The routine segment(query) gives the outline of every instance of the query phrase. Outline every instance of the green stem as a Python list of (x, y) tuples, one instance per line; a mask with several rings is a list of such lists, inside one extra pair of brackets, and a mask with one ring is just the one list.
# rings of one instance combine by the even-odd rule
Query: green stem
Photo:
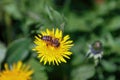
[(1, 70), (1, 62), (0, 64), (0, 72)]
[(66, 0), (65, 3), (63, 11), (66, 15), (69, 11), (69, 7), (70, 7), (71, 0)]
[(6, 30), (6, 36), (7, 36), (6, 38), (7, 40), (6, 39), (7, 43), (8, 45), (12, 39), (11, 32), (12, 32), (11, 29), (12, 31), (11, 27), (12, 29), (11, 24), (11, 19), (9, 14), (5, 12), (5, 18)]

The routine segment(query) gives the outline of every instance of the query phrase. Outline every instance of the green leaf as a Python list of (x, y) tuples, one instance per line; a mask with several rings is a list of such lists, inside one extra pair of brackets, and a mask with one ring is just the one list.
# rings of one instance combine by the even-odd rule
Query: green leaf
[(99, 5), (96, 5), (96, 14), (100, 15), (104, 15), (109, 12), (109, 9), (107, 4), (105, 3), (103, 3)]
[(45, 71), (45, 67), (40, 64), (40, 62), (35, 60), (36, 59), (31, 58), (29, 61), (29, 63), (34, 71), (33, 80), (48, 80), (48, 79), (47, 75)]
[(117, 17), (114, 17), (111, 19), (110, 20), (106, 26), (107, 29), (111, 31), (117, 30), (120, 29), (120, 17), (119, 16), (115, 16)]
[(86, 80), (92, 77), (92, 75), (93, 77), (95, 73), (95, 69), (93, 65), (83, 65), (85, 66), (81, 66), (75, 69), (73, 69), (71, 76), (72, 76), (72, 80)]
[(112, 76), (109, 76), (107, 80), (116, 80), (114, 75), (110, 75)]
[(6, 49), (5, 45), (1, 42), (0, 43), (0, 63), (3, 61), (6, 55)]
[(73, 57), (71, 64), (72, 62), (72, 66), (77, 66), (81, 64), (81, 62), (82, 64), (85, 57), (83, 55), (79, 54), (78, 54), (76, 55), (75, 55), (74, 59)]
[[(74, 45), (71, 49), (72, 52), (74, 53), (73, 56), (71, 63), (72, 66), (79, 66), (79, 64), (83, 63), (85, 58), (85, 54), (87, 53), (84, 53), (88, 50), (88, 46), (87, 46), (85, 41), (85, 37), (80, 38), (80, 36), (77, 40), (76, 38), (76, 41), (73, 43), (77, 45)], [(83, 56), (83, 54), (84, 54), (84, 55)]]
[(21, 39), (16, 40), (9, 45), (7, 51), (8, 59), (7, 57), (7, 62), (10, 63), (16, 62), (20, 60), (24, 60), (29, 54), (29, 51), (30, 39), (25, 38), (21, 38)]
[(20, 10), (19, 10), (17, 5), (13, 3), (9, 4), (4, 7), (4, 9), (7, 13), (11, 15), (15, 18), (17, 19), (21, 19), (22, 17), (21, 12), (20, 14)]
[(55, 23), (54, 24), (58, 26), (59, 25), (61, 25), (64, 21), (64, 16), (59, 13), (59, 12), (55, 10), (51, 7), (50, 6), (46, 6), (45, 11), (46, 9), (46, 13), (51, 21)]
[(119, 38), (115, 40), (114, 41), (114, 42), (111, 47), (112, 47), (112, 52), (115, 52), (119, 54), (120, 56), (120, 44), (119, 46), (120, 42), (120, 39)]
[(91, 31), (91, 29), (89, 25), (87, 25), (86, 21), (83, 17), (79, 17), (73, 14), (69, 15), (69, 16), (67, 20), (68, 20), (68, 23), (66, 27), (65, 27), (67, 31), (73, 32), (76, 31), (80, 31), (87, 32)]
[(102, 61), (102, 65), (105, 70), (109, 72), (113, 72), (117, 70), (117, 68), (115, 64), (109, 61), (110, 62), (103, 60)]

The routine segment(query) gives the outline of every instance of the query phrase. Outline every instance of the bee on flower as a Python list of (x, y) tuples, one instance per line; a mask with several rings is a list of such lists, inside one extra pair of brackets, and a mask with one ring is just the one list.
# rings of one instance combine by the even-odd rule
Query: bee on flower
[(48, 46), (59, 47), (60, 45), (59, 39), (58, 38), (54, 38), (50, 36), (42, 36), (42, 34), (39, 38), (44, 41), (46, 42), (46, 46)]
[(93, 57), (95, 61), (95, 64), (97, 64), (99, 59), (101, 59), (103, 55), (103, 46), (101, 42), (99, 41), (95, 41), (95, 42), (89, 45), (89, 49), (86, 55), (88, 58), (92, 58)]
[(69, 35), (66, 35), (64, 38), (63, 35), (62, 30), (56, 29), (57, 30), (51, 29), (53, 30), (46, 29), (46, 31), (41, 31), (41, 34), (39, 34), (36, 36), (35, 37), (34, 43), (37, 45), (32, 49), (38, 53), (38, 57), (40, 58), (40, 62), (44, 62), (45, 65), (47, 63), (52, 64), (50, 63), (55, 64), (60, 65), (58, 64), (62, 62), (66, 63), (67, 61), (66, 62), (65, 58), (71, 59), (70, 58), (69, 56), (73, 53), (69, 51), (71, 50), (69, 49), (73, 46), (72, 42), (74, 41), (70, 40), (68, 39), (70, 39)]

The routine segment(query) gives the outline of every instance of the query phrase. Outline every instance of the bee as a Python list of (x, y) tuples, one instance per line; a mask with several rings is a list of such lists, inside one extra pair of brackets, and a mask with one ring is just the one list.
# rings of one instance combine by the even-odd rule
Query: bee
[(59, 47), (60, 45), (59, 39), (58, 38), (54, 38), (50, 36), (45, 36), (41, 35), (40, 39), (46, 42), (47, 44), (46, 43), (47, 47), (49, 45), (56, 47)]
[(59, 47), (60, 43), (58, 38), (53, 38), (52, 41), (52, 43), (54, 47)]
[(50, 42), (52, 41), (52, 37), (50, 36), (41, 36), (41, 38), (43, 41)]

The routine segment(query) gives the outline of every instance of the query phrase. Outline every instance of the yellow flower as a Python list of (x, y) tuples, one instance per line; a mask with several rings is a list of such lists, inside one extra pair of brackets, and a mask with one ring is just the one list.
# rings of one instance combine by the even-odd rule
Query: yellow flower
[(35, 36), (35, 40), (34, 43), (36, 44), (35, 48), (32, 49), (35, 51), (37, 51), (38, 55), (39, 59), (40, 57), (40, 62), (44, 62), (45, 65), (48, 61), (49, 64), (53, 63), (53, 65), (55, 64), (60, 65), (58, 64), (62, 62), (66, 63), (66, 62), (65, 58), (70, 59), (70, 58), (69, 56), (73, 53), (69, 51), (71, 47), (72, 46), (73, 46), (72, 42), (74, 41), (70, 40), (67, 40), (70, 38), (69, 35), (65, 35), (67, 36), (63, 37), (62, 31), (58, 29), (54, 30), (53, 28), (52, 30), (46, 29), (46, 31), (41, 31), (41, 36), (39, 33), (38, 36)]
[(9, 67), (11, 68), (9, 70), (8, 64), (5, 64), (4, 68), (5, 66), (5, 70), (1, 71), (0, 74), (0, 80), (31, 80), (31, 77), (30, 76), (32, 75), (33, 71), (28, 69), (31, 67), (24, 65), (23, 64), (20, 60), (17, 64), (12, 64), (14, 65)]

